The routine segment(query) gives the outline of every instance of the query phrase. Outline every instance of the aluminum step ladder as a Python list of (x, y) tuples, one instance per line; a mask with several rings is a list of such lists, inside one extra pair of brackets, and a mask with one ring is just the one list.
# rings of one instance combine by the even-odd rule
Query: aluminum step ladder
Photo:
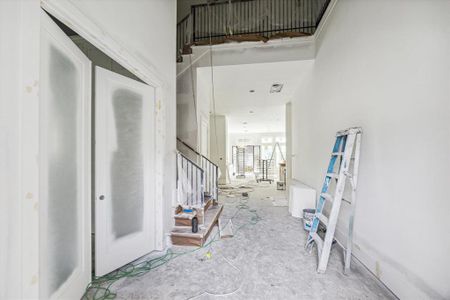
[[(348, 227), (347, 245), (345, 248), (345, 262), (344, 273), (348, 273), (350, 266), (352, 246), (353, 228), (353, 224), (355, 208), (357, 183), (361, 141), (362, 129), (358, 127), (340, 131), (336, 135), (336, 141), (333, 148), (330, 161), (316, 209), (315, 215), (311, 223), (311, 227), (305, 247), (310, 252), (314, 243), (316, 244), (318, 257), (318, 265), (317, 272), (324, 273), (326, 270), (333, 241), (342, 200), (350, 204), (349, 228)], [(347, 179), (350, 183), (351, 189), (351, 199), (347, 199), (343, 198)], [(326, 229), (324, 240), (319, 235), (319, 223)], [(331, 207), (329, 215), (325, 217), (324, 210), (327, 202)], [(334, 196), (332, 190), (334, 186)]]

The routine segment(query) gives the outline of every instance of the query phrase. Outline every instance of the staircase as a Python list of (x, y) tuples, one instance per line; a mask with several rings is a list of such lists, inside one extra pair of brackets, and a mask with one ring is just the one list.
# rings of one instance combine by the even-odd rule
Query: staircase
[(331, 0), (235, 0), (231, 1), (225, 0), (220, 0), (212, 3), (191, 6), (191, 13), (181, 20), (177, 25), (177, 60), (182, 62), (182, 55), (192, 53), (191, 45), (199, 45), (218, 44), (227, 42), (256, 41), (266, 41), (270, 39), (307, 36), (314, 34)]
[[(178, 148), (185, 150), (177, 152), (177, 199), (178, 205), (174, 212), (175, 226), (171, 233), (172, 244), (177, 245), (202, 246), (207, 239), (213, 228), (217, 223), (223, 208), (218, 202), (218, 181), (219, 171), (218, 166), (202, 155), (178, 138)], [(194, 232), (194, 222), (198, 224), (198, 231)]]

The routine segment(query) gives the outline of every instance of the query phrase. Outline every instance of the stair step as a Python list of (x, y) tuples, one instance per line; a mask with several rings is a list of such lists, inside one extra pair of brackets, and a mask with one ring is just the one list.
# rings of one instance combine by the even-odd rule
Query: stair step
[(223, 206), (220, 205), (210, 207), (205, 213), (205, 219), (204, 226), (199, 227), (199, 231), (196, 233), (192, 233), (192, 228), (187, 226), (178, 226), (173, 229), (171, 233), (172, 244), (176, 245), (191, 246), (203, 246), (211, 232), (213, 228), (218, 222), (219, 217), (223, 210)]

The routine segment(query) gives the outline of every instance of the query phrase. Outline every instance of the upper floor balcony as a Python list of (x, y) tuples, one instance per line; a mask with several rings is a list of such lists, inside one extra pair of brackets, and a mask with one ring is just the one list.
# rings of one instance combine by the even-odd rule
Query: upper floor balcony
[(206, 4), (195, 5), (191, 7), (191, 12), (177, 24), (177, 53), (178, 57), (182, 54), (189, 53), (190, 46), (194, 45), (217, 44), (224, 43), (228, 41), (264, 41), (277, 38), (306, 36), (314, 34), (331, 0), (225, 0)]

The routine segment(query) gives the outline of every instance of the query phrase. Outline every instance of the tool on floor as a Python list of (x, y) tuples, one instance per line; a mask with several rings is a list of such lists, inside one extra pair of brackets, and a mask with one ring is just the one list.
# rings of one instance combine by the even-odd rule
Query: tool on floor
[[(323, 273), (326, 271), (339, 213), (342, 200), (350, 204), (349, 226), (348, 230), (347, 245), (345, 249), (345, 265), (344, 274), (350, 270), (350, 264), (352, 247), (353, 225), (356, 197), (356, 192), (360, 152), (362, 128), (350, 128), (336, 133), (336, 141), (334, 145), (324, 182), (309, 233), (305, 248), (311, 251), (313, 243), (317, 245), (318, 261), (318, 272)], [(347, 179), (351, 186), (351, 200), (343, 198)], [(322, 224), (326, 229), (324, 240), (318, 235), (319, 224)], [(324, 208), (327, 201), (331, 204), (331, 208), (328, 218), (324, 213)], [(334, 196), (330, 190), (334, 184)]]

